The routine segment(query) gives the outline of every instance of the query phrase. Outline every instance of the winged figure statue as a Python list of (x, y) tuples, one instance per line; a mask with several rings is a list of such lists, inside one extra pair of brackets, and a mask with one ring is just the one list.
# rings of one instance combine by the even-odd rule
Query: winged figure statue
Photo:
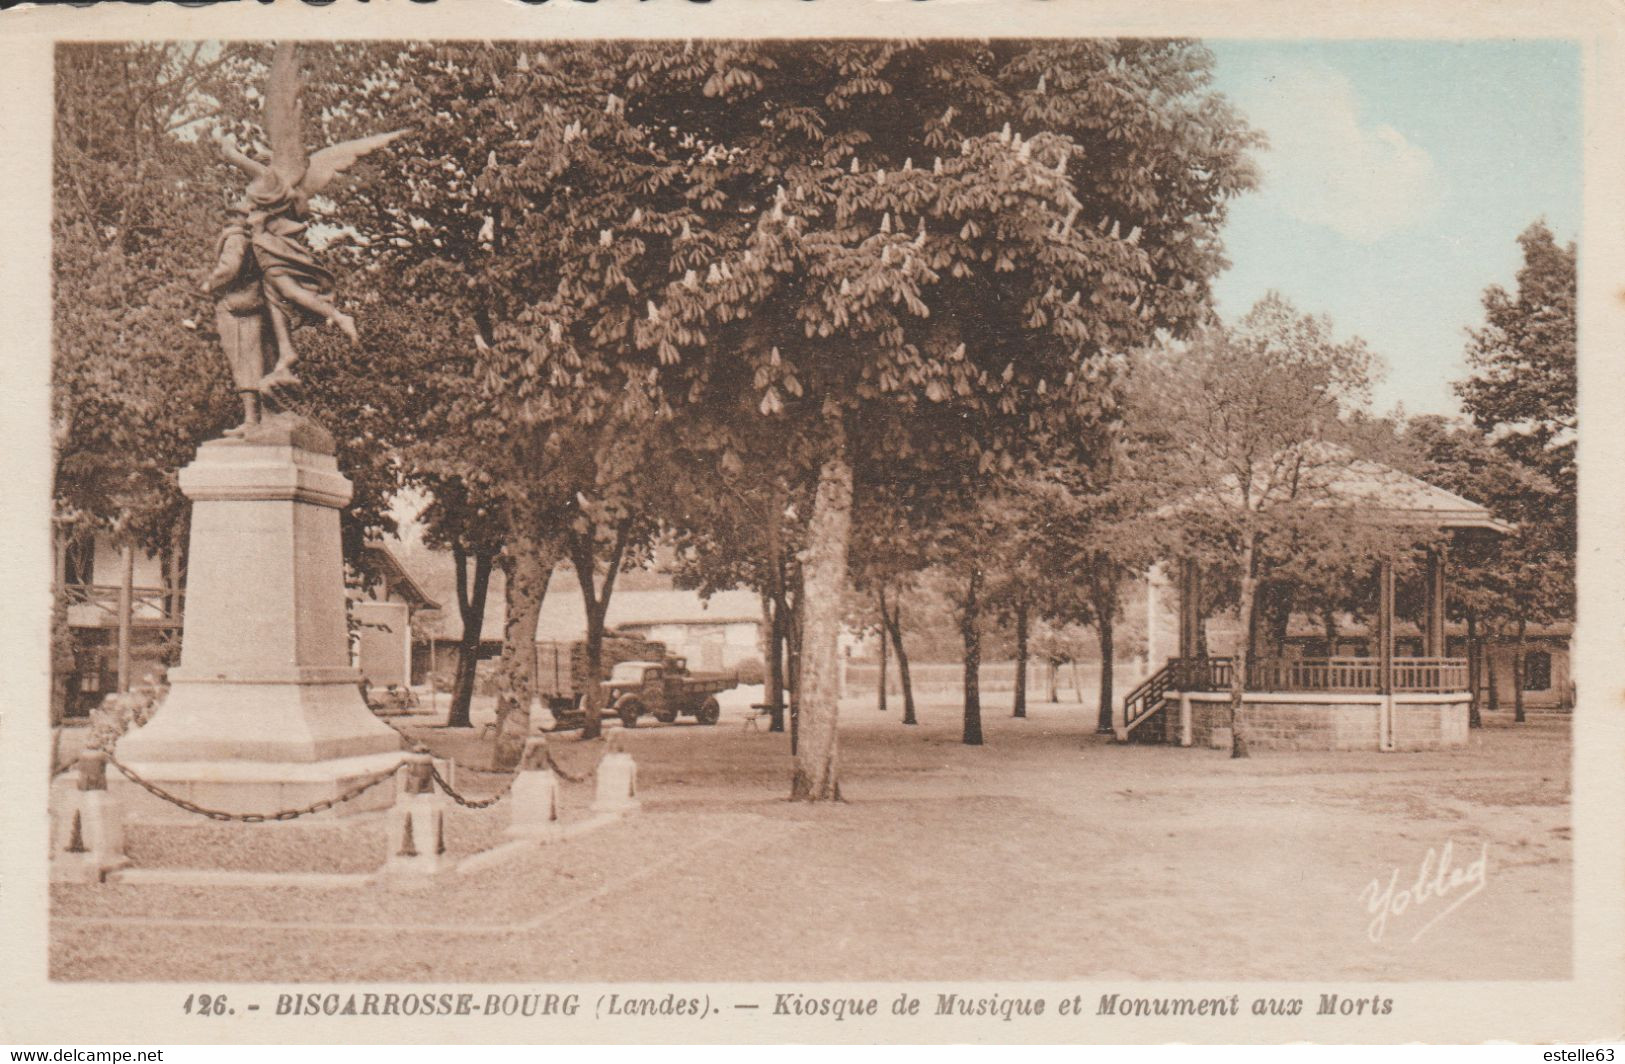
[(299, 359), (291, 334), (300, 325), (328, 322), (354, 341), (359, 339), (353, 320), (334, 303), (333, 278), (302, 241), (309, 200), (364, 155), (388, 144), (409, 130), (399, 130), (335, 144), (307, 156), (302, 139), (301, 89), (295, 45), (283, 42), (275, 48), (264, 105), (265, 127), (271, 150), (270, 162), (258, 162), (225, 137), (218, 142), (225, 157), (252, 177), (241, 199), (231, 206), (217, 249), (216, 260), (203, 286), (215, 299), (217, 327), (243, 408), (243, 423), (226, 435), (244, 437), (261, 421), (262, 413), (284, 411), (300, 386), (293, 368)]

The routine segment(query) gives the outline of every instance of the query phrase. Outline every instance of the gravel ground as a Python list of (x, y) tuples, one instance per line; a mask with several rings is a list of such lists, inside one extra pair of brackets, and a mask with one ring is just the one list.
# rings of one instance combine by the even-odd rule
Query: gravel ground
[[(1494, 720), (1462, 751), (1416, 754), (1261, 753), (1239, 763), (1215, 751), (1112, 745), (1093, 734), (1093, 711), (1073, 704), (1033, 706), (1029, 720), (1012, 720), (996, 701), (986, 707), (987, 746), (959, 744), (956, 705), (923, 705), (918, 729), (854, 700), (842, 706), (842, 805), (814, 807), (784, 802), (790, 766), (785, 737), (741, 727), (747, 691), (728, 701), (719, 727), (645, 725), (623, 735), (638, 764), (644, 811), (618, 824), (422, 890), (53, 886), (52, 977), (73, 980), (291, 980), (608, 981), (1163, 978), (1202, 979), (1558, 979), (1570, 977), (1569, 727), (1566, 717), (1536, 717), (1521, 727)], [(1449, 844), (1459, 869), (1487, 850), (1483, 891), (1462, 900), (1469, 886), (1392, 916), (1379, 942), (1362, 891), (1373, 881), (1413, 884), (1426, 855)], [(446, 840), (459, 853), (490, 844), (507, 820), (502, 804), (485, 814), (453, 809)], [(418, 726), (437, 752), (473, 762), (479, 750), (473, 738)], [(592, 763), (597, 748), (561, 738), (555, 756), (573, 768)], [(565, 786), (566, 816), (583, 816), (591, 788)], [(208, 839), (200, 827), (190, 845), (252, 851), (257, 843)], [(358, 823), (333, 829), (337, 838), (370, 830)]]

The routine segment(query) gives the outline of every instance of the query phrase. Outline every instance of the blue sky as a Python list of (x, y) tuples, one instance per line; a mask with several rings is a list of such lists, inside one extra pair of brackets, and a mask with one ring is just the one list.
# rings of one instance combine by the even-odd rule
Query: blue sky
[(1488, 284), (1512, 285), (1520, 259), (1515, 237), (1541, 217), (1563, 242), (1578, 237), (1581, 205), (1580, 61), (1578, 48), (1567, 41), (1208, 41), (1217, 58), (1216, 84), (1271, 140), (1260, 189), (1235, 202), (1225, 236), (1231, 267), (1215, 285), (1220, 313), (1232, 321), (1268, 290), (1280, 290), (1303, 311), (1329, 314), (1341, 336), (1360, 335), (1387, 362), (1387, 377), (1375, 389), (1375, 407), (1384, 412), (1401, 403), (1408, 413), (1459, 411), (1449, 382), (1465, 375), (1465, 329), (1482, 321), (1480, 297)]

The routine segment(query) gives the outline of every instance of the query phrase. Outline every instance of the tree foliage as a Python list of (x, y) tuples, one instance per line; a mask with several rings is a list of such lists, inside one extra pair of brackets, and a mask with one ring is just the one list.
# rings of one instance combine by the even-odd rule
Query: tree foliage
[(1483, 469), (1496, 465), (1493, 458), (1471, 445), (1459, 444), (1453, 454), (1439, 454), (1454, 476), (1479, 481), (1470, 487), (1493, 493), (1495, 511), (1518, 526), (1518, 532), (1500, 547), (1491, 578), (1509, 589), (1515, 601), (1511, 614), (1538, 622), (1573, 618), (1577, 518), (1576, 415), (1576, 248), (1558, 245), (1547, 226), (1537, 222), (1518, 237), (1524, 257), (1514, 294), (1492, 285), (1484, 294), (1485, 325), (1471, 332), (1467, 355), (1472, 375), (1456, 385), (1465, 410), (1493, 447), (1519, 468), (1500, 468), (1501, 483), (1481, 484)]
[(1354, 509), (1334, 493), (1352, 458), (1349, 414), (1367, 402), (1374, 359), (1360, 340), (1338, 341), (1328, 319), (1301, 314), (1279, 295), (1270, 294), (1234, 326), (1209, 329), (1190, 344), (1154, 349), (1135, 370), (1133, 409), (1147, 439), (1159, 437), (1155, 475), (1168, 500), (1164, 515), (1181, 526), (1183, 553), (1236, 582), (1241, 637), (1233, 661), (1231, 716), (1233, 756), (1246, 756), (1245, 740), (1238, 723), (1257, 588), (1270, 574), (1270, 561), (1292, 557), (1309, 541), (1327, 542), (1347, 531)]

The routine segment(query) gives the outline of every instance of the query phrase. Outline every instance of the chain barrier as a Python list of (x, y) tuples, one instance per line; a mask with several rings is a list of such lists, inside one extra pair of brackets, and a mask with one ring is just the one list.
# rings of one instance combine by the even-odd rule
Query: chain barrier
[[(548, 766), (565, 781), (578, 784), (588, 782), (596, 771), (596, 766), (579, 775), (573, 774), (562, 767), (553, 757), (550, 748), (547, 753)], [(455, 764), (457, 772), (490, 776), (511, 777), (516, 770), (510, 770), (483, 768), (463, 763), (452, 758), (442, 757), (441, 760), (449, 760)], [(442, 780), (441, 785), (448, 795), (469, 808), (483, 808), (495, 803), (494, 799), (482, 805), (454, 793)], [(406, 733), (385, 718), (377, 717), (403, 738), (410, 748), (416, 748), (422, 741)]]
[(319, 800), (305, 807), (269, 813), (233, 813), (208, 808), (170, 793), (145, 779), (122, 763), (111, 752), (103, 750), (109, 763), (129, 780), (155, 796), (182, 809), (216, 821), (250, 823), (263, 823), (269, 821), (285, 822), (329, 809), (352, 800), (395, 775), (400, 764), (360, 781), (339, 795)]
[[(104, 751), (109, 763), (128, 779), (156, 797), (183, 810), (217, 821), (248, 823), (283, 822), (324, 811), (353, 800), (396, 774), (404, 761), (384, 771), (359, 781), (341, 794), (319, 800), (304, 807), (268, 813), (235, 813), (209, 808), (173, 794), (147, 780), (121, 762), (109, 751)], [(456, 764), (458, 771), (487, 775), (506, 775), (507, 781), (498, 792), (483, 799), (470, 798), (456, 791), (441, 774), (438, 767), (431, 763), (431, 779), (444, 793), (460, 806), (473, 810), (482, 810), (495, 805), (510, 793), (519, 775), (519, 769), (508, 772)], [(548, 767), (567, 782), (577, 784), (588, 782), (597, 771), (597, 765), (581, 774), (572, 773), (561, 766), (548, 748), (546, 755)], [(413, 748), (420, 746), (417, 741), (383, 718), (379, 718)], [(76, 765), (71, 760), (53, 775), (59, 775)]]
[(470, 773), (482, 775), (506, 777), (511, 776), (514, 770), (483, 768), (464, 764), (453, 759), (446, 759), (441, 760), (452, 760), (456, 767), (458, 773)]
[(562, 767), (554, 757), (550, 747), (545, 750), (549, 768), (567, 782), (575, 784), (585, 783), (596, 773), (598, 766), (597, 764), (580, 775), (573, 774)]
[[(465, 764), (449, 757), (442, 757), (439, 759), (451, 761), (455, 764), (459, 773), (471, 773), (481, 775), (499, 776), (506, 777), (511, 774), (511, 770), (491, 769)], [(400, 736), (406, 745), (405, 749), (416, 749), (423, 741), (407, 733), (384, 717), (376, 717)]]
[(403, 749), (411, 749), (417, 745), (418, 741), (409, 735), (386, 718), (379, 715), (375, 712), (374, 717), (395, 732), (402, 740), (405, 745)]
[(519, 775), (518, 771), (513, 772), (506, 783), (496, 794), (484, 799), (471, 799), (462, 795), (452, 788), (440, 773), (438, 767), (431, 763), (431, 777), (437, 786), (458, 805), (474, 810), (479, 810), (491, 807), (508, 795)]

